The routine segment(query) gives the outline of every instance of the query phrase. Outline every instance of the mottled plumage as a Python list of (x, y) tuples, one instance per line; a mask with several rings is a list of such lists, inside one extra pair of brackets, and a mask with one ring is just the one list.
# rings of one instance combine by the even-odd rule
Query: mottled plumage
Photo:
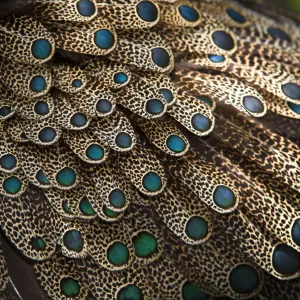
[[(0, 247), (0, 299), (50, 299), (182, 300), (221, 299), (298, 300), (300, 292), (300, 218), (299, 214), (300, 170), (299, 128), (300, 122), (299, 18), (265, 6), (263, 1), (181, 0), (32, 0), (24, 1), (0, 2), (5, 11), (0, 13), (0, 223), (2, 233), (3, 253)], [(17, 262), (27, 291), (20, 285), (13, 261)]]

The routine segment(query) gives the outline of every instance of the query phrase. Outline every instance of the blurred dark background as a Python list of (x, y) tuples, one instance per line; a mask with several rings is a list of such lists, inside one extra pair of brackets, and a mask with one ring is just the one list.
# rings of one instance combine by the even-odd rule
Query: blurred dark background
[(300, 14), (300, 0), (267, 0), (265, 1), (270, 3), (269, 4), (274, 6), (281, 7), (287, 9), (292, 12), (299, 14)]
[(300, 0), (290, 0), (286, 1), (279, 1), (281, 2), (285, 2), (286, 8), (298, 14), (300, 14)]

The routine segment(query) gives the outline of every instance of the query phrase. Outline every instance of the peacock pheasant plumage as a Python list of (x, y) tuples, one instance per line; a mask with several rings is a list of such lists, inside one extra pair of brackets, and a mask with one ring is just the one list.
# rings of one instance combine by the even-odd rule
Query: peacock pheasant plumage
[[(273, 300), (300, 300), (300, 81), (300, 20), (297, 16), (266, 5), (264, 1), (190, 0), (64, 0), (7, 1), (0, 1), (0, 225), (3, 233), (0, 254), (0, 299), (35, 299), (167, 300), (240, 299)], [(16, 269), (25, 282), (30, 278), (33, 285), (28, 285), (29, 296), (20, 292), (13, 275)], [(29, 294), (34, 285), (37, 292)]]

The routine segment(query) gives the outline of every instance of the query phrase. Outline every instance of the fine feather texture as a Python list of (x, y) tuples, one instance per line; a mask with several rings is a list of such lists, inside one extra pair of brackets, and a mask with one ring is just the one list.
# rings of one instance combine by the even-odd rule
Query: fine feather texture
[(30, 11), (30, 5), (32, 1), (28, 0), (1, 0), (0, 3), (1, 10), (0, 15), (0, 17), (3, 17), (9, 15), (13, 13), (29, 13)]
[[(300, 251), (299, 176), (300, 170), (299, 127), (300, 115), (299, 26), (298, 19), (272, 9), (265, 10), (264, 1), (244, 1), (240, 3), (224, 0), (190, 1), (84, 0), (1, 1), (0, 28), (0, 207), (0, 225), (3, 232), (3, 254), (0, 247), (0, 297), (10, 300), (11, 283), (15, 283), (23, 299), (59, 299), (148, 300), (251, 299), (299, 299)], [(26, 292), (20, 282), (22, 275), (35, 282), (31, 291)], [(18, 275), (11, 261), (23, 261)], [(19, 254), (7, 250), (13, 245)]]

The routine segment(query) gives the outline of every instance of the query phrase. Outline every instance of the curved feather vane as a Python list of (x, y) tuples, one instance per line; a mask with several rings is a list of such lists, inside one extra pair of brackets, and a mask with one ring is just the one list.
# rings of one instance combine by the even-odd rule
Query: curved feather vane
[(0, 227), (5, 235), (3, 253), (0, 248), (0, 299), (8, 299), (13, 285), (20, 286), (11, 263), (14, 259), (14, 251), (5, 251), (6, 243), (12, 244), (21, 255), (18, 259), (30, 266), (25, 276), (38, 282), (41, 290), (32, 296), (21, 293), (19, 298), (41, 299), (47, 296), (52, 299), (181, 300), (220, 299), (295, 300), (299, 299), (300, 253), (300, 161), (300, 123), (299, 19), (265, 6), (264, 1), (194, 0), (58, 0), (29, 0), (22, 4), (13, 0), (10, 9), (0, 16)]
[(8, 277), (8, 272), (5, 260), (2, 249), (0, 251), (0, 258), (1, 256), (0, 263), (1, 273), (0, 287), (0, 291), (3, 291), (8, 283), (9, 278)]
[(49, 90), (52, 82), (52, 78), (50, 70), (46, 67), (42, 65), (23, 65), (14, 61), (10, 60), (1, 60), (0, 67), (1, 73), (0, 80), (6, 89), (10, 90), (19, 96), (27, 98), (33, 98), (41, 96), (46, 94)]
[(97, 16), (97, 6), (95, 0), (89, 1), (82, 0), (70, 1), (71, 0), (63, 1), (57, 1), (53, 0), (47, 1), (40, 0), (36, 1), (32, 1), (34, 4), (34, 9), (35, 15), (39, 18), (46, 18), (50, 20), (57, 21), (66, 21), (83, 22), (87, 22), (91, 20)]
[[(257, 117), (261, 117), (265, 115), (267, 111), (267, 104), (261, 95), (254, 88), (245, 85), (241, 82), (233, 78), (217, 75), (205, 74), (197, 72), (190, 72), (179, 75), (180, 81), (178, 84), (182, 89), (187, 90), (194, 95), (212, 95), (212, 98), (216, 101), (224, 101), (225, 103), (233, 106), (239, 110)], [(251, 105), (250, 102), (255, 103), (255, 107)]]
[(156, 2), (152, 1), (148, 1), (145, 3), (139, 3), (139, 1), (125, 1), (124, 4), (111, 2), (110, 4), (102, 2), (106, 1), (97, 1), (98, 14), (98, 18), (104, 20), (118, 30), (127, 29), (136, 29), (152, 27), (157, 24), (160, 19), (160, 8)]
[(16, 18), (12, 17), (0, 20), (0, 33), (1, 42), (0, 55), (7, 59), (26, 64), (40, 64), (49, 60), (53, 57), (55, 50), (54, 38), (51, 35), (43, 25), (37, 21), (31, 18), (24, 16)]

